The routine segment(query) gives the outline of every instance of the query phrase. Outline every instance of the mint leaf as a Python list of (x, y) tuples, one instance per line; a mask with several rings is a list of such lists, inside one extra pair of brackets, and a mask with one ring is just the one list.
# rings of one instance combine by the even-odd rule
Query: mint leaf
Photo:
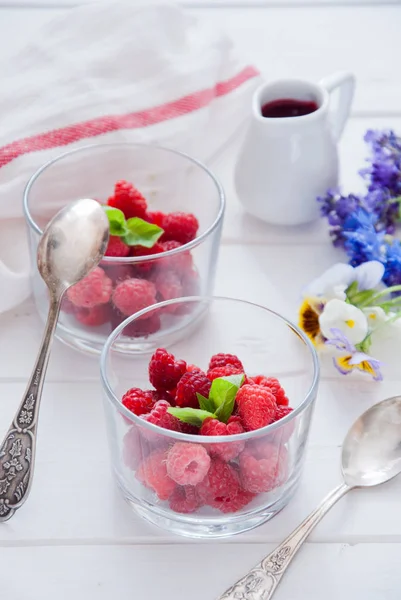
[(107, 206), (103, 206), (104, 210), (107, 216), (109, 221), (110, 235), (121, 236), (125, 234), (127, 230), (125, 217), (123, 212), (119, 209)]
[(212, 400), (206, 398), (199, 393), (196, 393), (197, 399), (198, 399), (200, 408), (211, 413), (214, 413), (215, 407)]
[(215, 409), (216, 416), (220, 421), (227, 422), (232, 413), (234, 408), (235, 398), (238, 391), (244, 380), (245, 375), (241, 374), (239, 375), (233, 375), (215, 379), (212, 383), (209, 396), (209, 400), (211, 400)]
[(214, 414), (204, 410), (191, 408), (189, 407), (183, 408), (171, 407), (166, 411), (168, 412), (182, 421), (186, 423), (200, 427), (205, 419), (210, 417), (215, 418)]
[(148, 248), (152, 248), (164, 232), (164, 230), (158, 226), (147, 222), (137, 217), (127, 219), (126, 226), (126, 232), (123, 236), (123, 240), (128, 246), (139, 245)]

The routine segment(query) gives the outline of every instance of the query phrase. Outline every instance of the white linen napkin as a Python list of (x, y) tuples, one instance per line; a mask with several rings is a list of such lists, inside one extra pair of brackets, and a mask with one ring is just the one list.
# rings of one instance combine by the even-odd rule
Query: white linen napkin
[(250, 111), (250, 97), (258, 80), (257, 70), (236, 56), (230, 38), (201, 21), (171, 5), (136, 5), (129, 2), (88, 5), (67, 11), (44, 26), (21, 52), (0, 62), (0, 112), (2, 116), (0, 151), (0, 312), (5, 312), (30, 296), (28, 253), (23, 223), (22, 202), (23, 190), (31, 175), (48, 160), (70, 149), (98, 142), (135, 141), (158, 144), (181, 150), (207, 163), (226, 146), (242, 125)]

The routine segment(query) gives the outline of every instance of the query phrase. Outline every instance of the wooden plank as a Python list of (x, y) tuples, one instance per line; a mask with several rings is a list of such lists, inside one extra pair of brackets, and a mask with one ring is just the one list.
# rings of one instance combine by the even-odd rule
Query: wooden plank
[[(194, 600), (213, 600), (272, 549), (273, 545), (208, 543), (204, 544), (176, 546), (170, 550), (164, 546), (110, 546), (11, 548), (2, 551), (0, 574), (3, 595), (14, 600), (39, 600), (56, 597), (60, 600), (69, 600), (73, 597), (79, 600), (108, 600), (112, 597), (125, 597), (129, 595), (148, 600), (173, 600), (184, 597)], [(305, 544), (275, 593), (276, 600), (352, 600), (362, 597), (367, 600), (399, 600), (401, 589), (399, 566), (401, 559), (401, 544), (373, 544), (346, 545), (344, 544)]]

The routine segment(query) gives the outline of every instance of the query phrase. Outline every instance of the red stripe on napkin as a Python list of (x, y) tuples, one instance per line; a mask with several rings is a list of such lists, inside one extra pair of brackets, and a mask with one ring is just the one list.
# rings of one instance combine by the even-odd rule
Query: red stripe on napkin
[(33, 152), (67, 145), (80, 140), (95, 137), (102, 134), (122, 129), (133, 129), (145, 127), (159, 123), (190, 113), (206, 106), (215, 98), (227, 95), (255, 76), (260, 74), (254, 67), (248, 66), (235, 76), (226, 81), (217, 83), (214, 87), (193, 93), (171, 102), (148, 109), (123, 115), (113, 115), (100, 117), (15, 141), (0, 148), (0, 167), (4, 166), (22, 155)]

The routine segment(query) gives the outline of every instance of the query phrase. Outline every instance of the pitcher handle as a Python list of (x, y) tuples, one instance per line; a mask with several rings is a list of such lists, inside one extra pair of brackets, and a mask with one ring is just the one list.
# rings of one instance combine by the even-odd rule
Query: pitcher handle
[(337, 110), (332, 115), (332, 129), (335, 139), (338, 140), (341, 136), (350, 112), (355, 88), (355, 76), (349, 72), (338, 72), (321, 80), (320, 85), (326, 89), (331, 95), (339, 87), (339, 97)]

